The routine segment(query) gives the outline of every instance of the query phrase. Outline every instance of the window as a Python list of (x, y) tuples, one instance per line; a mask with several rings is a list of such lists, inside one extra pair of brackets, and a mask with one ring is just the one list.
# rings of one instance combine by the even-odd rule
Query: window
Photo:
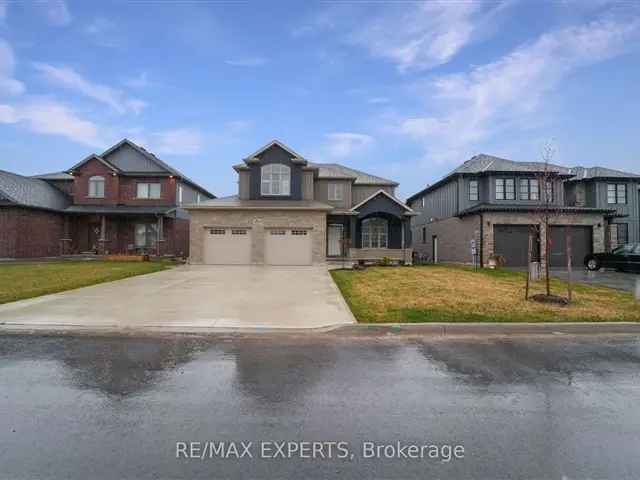
[(627, 244), (629, 240), (628, 235), (628, 224), (624, 223), (619, 223), (621, 224), (617, 224), (617, 241), (618, 245), (623, 245)]
[(232, 235), (245, 235), (247, 234), (247, 230), (245, 229), (232, 229), (231, 232)]
[(625, 184), (607, 184), (607, 204), (627, 204), (626, 186)]
[(425, 197), (423, 197), (425, 196), (421, 197), (421, 208), (424, 208), (425, 204)]
[(549, 181), (548, 180), (545, 184), (545, 196), (544, 201), (550, 203), (554, 202), (554, 193), (553, 182)]
[(178, 203), (181, 204), (182, 204), (183, 200), (183, 187), (184, 186), (180, 185), (178, 187)]
[(423, 227), (422, 230), (422, 243), (425, 244), (426, 244), (426, 227)]
[(291, 235), (296, 236), (305, 236), (308, 234), (307, 230), (291, 230)]
[(363, 220), (361, 233), (362, 239), (362, 248), (388, 248), (388, 222), (385, 218), (374, 217)]
[(105, 181), (104, 177), (100, 176), (93, 176), (89, 178), (88, 191), (88, 196), (95, 198), (104, 198), (105, 194)]
[(472, 201), (478, 201), (479, 199), (478, 182), (477, 180), (471, 180), (469, 183), (469, 200)]
[(226, 234), (226, 230), (224, 229), (211, 229), (210, 232), (211, 235), (224, 235)]
[(495, 182), (495, 196), (496, 200), (504, 200), (505, 198), (504, 183), (504, 179), (496, 179)]
[(520, 179), (520, 194), (519, 196), (520, 200), (539, 200), (539, 181), (536, 179)]
[(328, 183), (328, 200), (333, 201), (342, 201), (344, 197), (344, 185), (341, 183)]
[(286, 235), (286, 231), (284, 230), (270, 230), (270, 235), (276, 235), (280, 236), (282, 235)]
[(286, 196), (290, 195), (290, 169), (288, 166), (280, 164), (271, 164), (261, 167), (261, 195), (282, 196)]
[(515, 192), (515, 180), (511, 178), (512, 179), (505, 179), (505, 198), (508, 200), (515, 200), (516, 197)]
[(156, 244), (157, 236), (157, 226), (154, 222), (150, 224), (135, 224), (135, 246), (139, 248), (151, 247)]
[(202, 194), (198, 193), (197, 192), (196, 203), (200, 203), (201, 201), (201, 195)]
[(144, 199), (157, 199), (161, 198), (161, 187), (160, 183), (137, 183), (137, 198)]

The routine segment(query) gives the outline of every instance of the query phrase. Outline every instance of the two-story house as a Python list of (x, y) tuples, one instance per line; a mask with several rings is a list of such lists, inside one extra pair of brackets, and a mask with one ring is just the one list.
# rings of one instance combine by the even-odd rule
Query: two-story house
[(413, 248), (418, 255), (432, 262), (444, 261), (487, 264), (492, 255), (502, 257), (508, 266), (523, 266), (527, 263), (529, 236), (532, 231), (538, 233), (533, 243), (533, 257), (543, 260), (547, 257), (546, 244), (539, 239), (545, 237), (543, 218), (548, 211), (551, 228), (549, 258), (551, 266), (566, 266), (566, 235), (571, 232), (572, 262), (576, 265), (582, 265), (584, 257), (589, 253), (602, 251), (622, 241), (634, 241), (638, 236), (638, 176), (601, 168), (570, 168), (538, 162), (518, 162), (483, 154), (473, 157), (440, 180), (410, 197), (406, 203), (419, 214), (412, 219)]
[(410, 263), (412, 257), (410, 227), (410, 218), (415, 213), (395, 196), (396, 182), (333, 163), (322, 164), (309, 161), (281, 142), (273, 141), (244, 159), (243, 163), (233, 166), (238, 174), (238, 195), (185, 206), (191, 216), (190, 263), (223, 264), (306, 265), (323, 263), (328, 259), (347, 259), (351, 261), (375, 261), (387, 258), (392, 261)]
[(35, 257), (77, 253), (129, 253), (142, 252), (160, 255), (188, 256), (189, 217), (182, 205), (211, 199), (215, 196), (143, 148), (128, 140), (124, 139), (101, 154), (92, 154), (64, 172), (25, 177), (7, 172), (0, 172), (0, 257)]

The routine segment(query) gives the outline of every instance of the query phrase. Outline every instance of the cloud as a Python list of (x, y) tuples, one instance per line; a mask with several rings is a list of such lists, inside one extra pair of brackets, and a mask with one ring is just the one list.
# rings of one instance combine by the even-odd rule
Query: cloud
[(13, 78), (15, 67), (15, 58), (11, 46), (6, 42), (0, 39), (0, 95), (21, 95), (25, 90), (24, 85), (19, 81)]
[(337, 132), (324, 135), (327, 141), (327, 150), (329, 155), (336, 158), (342, 158), (350, 156), (363, 151), (370, 147), (374, 142), (374, 138), (365, 134), (346, 132)]
[(236, 67), (257, 67), (264, 66), (268, 61), (265, 57), (244, 57), (242, 58), (238, 58), (225, 60), (225, 64)]
[(294, 29), (292, 35), (298, 36), (325, 30), (335, 30), (347, 43), (366, 49), (374, 57), (385, 59), (394, 63), (401, 72), (426, 70), (449, 62), (459, 51), (469, 44), (487, 36), (490, 32), (495, 31), (498, 14), (516, 0), (506, 0), (497, 2), (451, 1), (397, 2), (384, 2), (380, 4), (334, 3), (317, 14), (313, 22)]
[(35, 2), (34, 4), (44, 16), (47, 22), (52, 26), (60, 27), (65, 26), (71, 23), (72, 17), (65, 1), (63, 0), (46, 0), (48, 1)]
[(418, 86), (430, 101), (428, 110), (438, 112), (433, 115), (411, 117), (402, 119), (398, 122), (397, 131), (414, 139), (423, 142), (430, 158), (440, 161), (460, 161), (460, 155), (466, 155), (471, 146), (513, 126), (526, 128), (529, 121), (537, 120), (547, 97), (561, 82), (578, 69), (615, 57), (637, 43), (640, 31), (640, 21), (622, 22), (608, 20), (595, 22), (545, 33), (534, 42), (520, 46), (497, 61), (472, 68), (469, 72), (435, 77)]
[(0, 104), (0, 124), (21, 124), (33, 132), (65, 137), (77, 143), (95, 147), (104, 147), (105, 142), (100, 139), (100, 128), (90, 121), (82, 119), (73, 111), (66, 106), (53, 100), (47, 100), (36, 99), (29, 102), (17, 105)]
[(139, 114), (147, 105), (141, 100), (128, 97), (121, 91), (108, 86), (93, 83), (86, 79), (74, 70), (67, 67), (57, 67), (43, 63), (35, 63), (34, 67), (40, 72), (51, 82), (62, 87), (72, 90), (109, 106), (119, 113), (133, 112), (135, 114)]
[(148, 77), (148, 72), (142, 72), (136, 76), (125, 79), (122, 83), (128, 87), (132, 88), (141, 89), (147, 88), (152, 86), (155, 82), (150, 81)]
[(203, 137), (199, 130), (187, 128), (176, 129), (153, 133), (149, 141), (151, 148), (160, 154), (175, 155), (194, 155), (200, 153), (203, 147), (204, 141)]

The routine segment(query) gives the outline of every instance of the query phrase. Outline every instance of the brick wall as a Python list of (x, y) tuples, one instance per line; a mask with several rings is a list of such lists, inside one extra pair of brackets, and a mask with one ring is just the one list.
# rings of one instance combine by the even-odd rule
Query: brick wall
[[(433, 236), (438, 236), (438, 260), (442, 262), (473, 263), (473, 258), (471, 252), (471, 240), (475, 238), (478, 251), (480, 247), (480, 224), (479, 216), (469, 216), (461, 218), (452, 217), (412, 228), (412, 246), (414, 251), (432, 261), (433, 249)], [(423, 243), (423, 236), (422, 227), (426, 228), (426, 238)]]
[(17, 207), (1, 207), (0, 212), (0, 258), (32, 258), (52, 256), (58, 256), (61, 252), (61, 240), (64, 235), (64, 219), (62, 215), (53, 212)]
[[(96, 159), (92, 159), (74, 172), (74, 184), (73, 188), (74, 194), (74, 203), (79, 204), (110, 205), (114, 205), (118, 203), (119, 191), (119, 177), (113, 175), (113, 171)], [(105, 194), (104, 198), (94, 198), (88, 197), (89, 179), (93, 176), (102, 176), (105, 180)]]
[[(175, 178), (161, 177), (121, 177), (119, 181), (120, 188), (119, 195), (119, 203), (130, 205), (176, 205), (176, 182)], [(141, 199), (137, 198), (137, 183), (161, 183), (161, 199)]]

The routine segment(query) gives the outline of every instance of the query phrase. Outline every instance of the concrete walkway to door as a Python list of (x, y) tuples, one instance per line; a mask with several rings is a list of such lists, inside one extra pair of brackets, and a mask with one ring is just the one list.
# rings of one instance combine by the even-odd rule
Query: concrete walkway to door
[(77, 329), (118, 330), (139, 329), (153, 331), (202, 332), (213, 328), (236, 329), (279, 329), (284, 328), (307, 329), (355, 323), (353, 316), (330, 276), (325, 266), (300, 267), (246, 266), (183, 266), (170, 270), (12, 303), (0, 306), (0, 324), (8, 328), (33, 328), (49, 330), (70, 330)]

